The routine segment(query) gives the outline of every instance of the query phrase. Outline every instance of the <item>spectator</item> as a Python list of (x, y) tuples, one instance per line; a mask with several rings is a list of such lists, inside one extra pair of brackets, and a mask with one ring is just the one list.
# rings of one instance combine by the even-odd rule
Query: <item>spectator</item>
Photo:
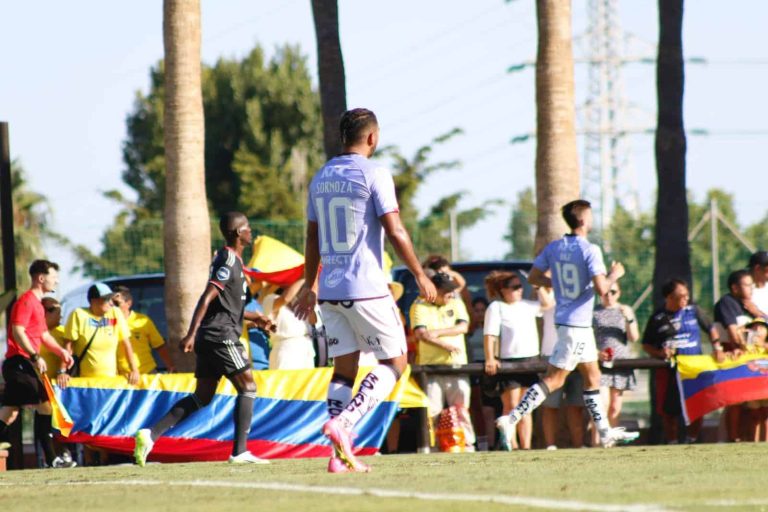
[(764, 313), (768, 313), (768, 252), (764, 251), (758, 251), (751, 256), (748, 263), (748, 268), (755, 285), (752, 294), (752, 301), (758, 309)]
[[(559, 424), (559, 410), (564, 404), (566, 423), (572, 448), (581, 448), (584, 443), (584, 416), (583, 379), (580, 372), (571, 372), (566, 379), (563, 387), (549, 394), (542, 405), (542, 427), (544, 442), (547, 450), (557, 450), (557, 435)], [(543, 311), (541, 355), (547, 361), (552, 355), (557, 338), (555, 322), (555, 307)], [(554, 304), (554, 295), (551, 289), (541, 288), (550, 297)]]
[[(490, 273), (485, 280), (488, 297), (492, 300), (486, 311), (484, 329), (485, 374), (492, 377), (496, 375), (500, 367), (500, 362), (525, 362), (537, 360), (539, 353), (539, 339), (536, 322), (536, 317), (541, 315), (543, 311), (552, 307), (553, 301), (545, 291), (538, 289), (539, 301), (523, 300), (523, 284), (518, 274), (513, 272), (495, 272)], [(502, 402), (502, 415), (508, 415), (527, 389), (537, 381), (536, 373), (497, 376)], [(508, 441), (505, 436), (501, 436), (502, 449), (508, 451), (519, 448), (531, 449), (532, 417), (527, 414), (517, 425), (517, 440), (514, 435)]]
[[(721, 357), (722, 348), (717, 331), (698, 306), (690, 303), (690, 293), (687, 283), (679, 279), (671, 279), (662, 286), (662, 294), (664, 298), (664, 305), (655, 311), (649, 319), (644, 332), (642, 342), (644, 351), (655, 358), (671, 361), (676, 354), (687, 355), (702, 355), (700, 328), (708, 333), (718, 359)], [(662, 420), (665, 437), (668, 444), (676, 444), (678, 440), (678, 424), (682, 413), (679, 392), (674, 368), (670, 367), (655, 371), (656, 401), (656, 409)], [(687, 442), (694, 442), (698, 439), (703, 419), (699, 419), (687, 427)]]
[[(152, 349), (156, 350), (169, 373), (175, 373), (175, 366), (162, 336), (150, 317), (133, 310), (133, 299), (129, 287), (120, 285), (115, 287), (115, 294), (112, 300), (113, 304), (121, 310), (127, 322), (130, 333), (130, 341), (134, 357), (137, 363), (140, 374), (148, 374), (157, 373), (157, 365), (152, 353)], [(118, 364), (119, 372), (126, 375), (130, 370), (130, 366), (123, 351), (119, 351)]]
[[(61, 324), (61, 306), (58, 300), (53, 297), (42, 297), (42, 304), (44, 309), (46, 325), (49, 333), (60, 347), (65, 348), (64, 332), (64, 328)], [(50, 350), (43, 344), (40, 348), (40, 356), (45, 360), (47, 368), (46, 375), (54, 381), (58, 379), (59, 373), (60, 359), (56, 352)]]
[[(764, 442), (768, 441), (768, 400), (754, 400), (745, 403), (749, 416), (748, 430), (750, 441), (759, 442)], [(745, 337), (747, 341), (748, 351), (753, 354), (765, 355), (768, 332), (768, 325), (764, 318), (757, 318), (745, 326)]]
[(423, 264), (424, 270), (429, 269), (435, 272), (440, 272), (448, 274), (452, 280), (456, 282), (458, 286), (454, 293), (460, 296), (466, 308), (471, 310), (472, 303), (471, 305), (472, 298), (469, 290), (468, 290), (466, 281), (462, 275), (455, 271), (450, 267), (450, 263), (444, 256), (434, 254), (427, 257)]
[[(501, 403), (496, 389), (495, 382), (491, 382), (482, 377), (470, 376), (472, 402), (470, 409), (476, 432), (484, 433), (477, 438), (478, 449), (484, 451), (494, 444), (496, 436), (495, 419), (501, 411)], [(471, 302), (469, 330), (466, 339), (468, 358), (470, 363), (485, 363), (485, 358), (483, 343), (483, 329), (488, 302), (485, 297), (476, 297)]]
[[(596, 307), (593, 316), (593, 325), (599, 352), (598, 356), (601, 362), (601, 391), (603, 398), (608, 404), (607, 414), (609, 422), (612, 427), (617, 427), (622, 406), (623, 391), (635, 389), (637, 381), (634, 370), (613, 368), (613, 359), (628, 359), (633, 357), (628, 343), (639, 340), (639, 332), (635, 315), (631, 307), (620, 303), (621, 291), (618, 281), (610, 287), (608, 294), (601, 297), (602, 304)], [(599, 442), (596, 429), (594, 429), (592, 442), (593, 446), (597, 446)]]
[[(417, 365), (461, 365), (467, 363), (464, 334), (468, 331), (468, 314), (463, 302), (454, 296), (454, 292), (460, 285), (447, 274), (442, 272), (432, 273), (431, 281), (438, 291), (434, 304), (421, 297), (412, 304), (410, 311), (411, 323), (414, 335), (419, 342), (418, 348)], [(467, 449), (474, 444), (475, 437), (468, 410), (471, 396), (469, 380), (465, 377), (448, 375), (430, 375), (427, 379), (426, 393), (429, 401), (429, 415), (436, 421), (446, 402), (448, 406), (454, 406), (463, 414), (462, 423)]]
[[(731, 273), (728, 278), (728, 285), (729, 293), (723, 296), (715, 305), (715, 325), (719, 336), (723, 341), (722, 345), (723, 351), (717, 351), (721, 361), (724, 354), (734, 358), (741, 356), (747, 350), (747, 342), (742, 328), (749, 323), (756, 317), (762, 316), (761, 312), (757, 309), (752, 301), (752, 292), (754, 285), (751, 275), (747, 270), (738, 270)], [(741, 404), (735, 404), (725, 407), (725, 418), (728, 440), (732, 442), (741, 442)]]
[(283, 307), (291, 302), (304, 282), (303, 277), (290, 285), (279, 293), (270, 293), (265, 297), (263, 303), (264, 313), (277, 327), (270, 337), (271, 347), (269, 359), (269, 369), (305, 369), (314, 367), (315, 357), (315, 351), (313, 346), (311, 325), (317, 322), (316, 310), (307, 321), (299, 320), (289, 307)]
[(29, 269), (31, 284), (30, 289), (21, 295), (11, 309), (7, 340), (6, 358), (2, 366), (2, 373), (5, 384), (3, 405), (0, 409), (0, 449), (6, 449), (10, 446), (6, 438), (7, 429), (18, 417), (20, 408), (26, 406), (34, 406), (37, 412), (34, 422), (35, 438), (41, 442), (46, 462), (50, 467), (57, 468), (71, 467), (75, 465), (72, 461), (66, 462), (56, 455), (53, 444), (52, 425), (51, 420), (52, 408), (41, 377), (47, 369), (45, 360), (40, 356), (40, 348), (43, 344), (52, 352), (57, 354), (63, 367), (70, 367), (73, 362), (70, 353), (58, 345), (48, 332), (45, 317), (45, 311), (41, 300), (44, 294), (54, 291), (58, 283), (58, 264), (45, 260), (34, 260)]
[[(77, 359), (78, 375), (82, 377), (114, 377), (118, 375), (118, 350), (122, 345), (130, 371), (125, 375), (131, 386), (139, 382), (139, 370), (133, 352), (130, 340), (131, 334), (124, 315), (120, 309), (113, 306), (111, 300), (115, 294), (108, 285), (98, 282), (89, 287), (87, 294), (89, 308), (77, 308), (70, 315), (66, 323), (64, 335), (67, 350), (71, 351)], [(63, 374), (64, 383), (59, 383), (65, 388), (69, 378)]]

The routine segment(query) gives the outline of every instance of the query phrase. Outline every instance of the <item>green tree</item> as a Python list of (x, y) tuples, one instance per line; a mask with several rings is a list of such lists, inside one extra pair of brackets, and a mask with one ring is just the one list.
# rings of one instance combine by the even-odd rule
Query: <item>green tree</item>
[[(205, 179), (209, 210), (213, 219), (225, 211), (240, 210), (256, 223), (261, 220), (282, 221), (288, 224), (302, 219), (307, 184), (312, 172), (324, 162), (318, 94), (313, 90), (305, 58), (295, 46), (280, 47), (273, 58), (267, 61), (258, 45), (243, 60), (219, 59), (214, 66), (202, 66), (202, 92), (205, 117)], [(160, 271), (163, 267), (162, 247), (158, 246), (162, 230), (162, 213), (165, 202), (166, 163), (164, 146), (165, 64), (161, 62), (150, 70), (150, 87), (147, 93), (137, 92), (133, 110), (126, 119), (127, 137), (123, 144), (123, 180), (138, 196), (131, 202), (113, 190), (106, 194), (122, 207), (114, 223), (102, 236), (103, 248), (100, 254), (94, 254), (84, 247), (76, 247), (83, 273), (92, 277), (139, 272)]]
[[(43, 246), (46, 241), (55, 241), (61, 243), (67, 243), (66, 238), (51, 229), (52, 210), (46, 197), (41, 194), (30, 189), (26, 177), (26, 173), (19, 160), (12, 160), (11, 165), (11, 186), (12, 190), (14, 234), (17, 290), (28, 289), (29, 283), (28, 267), (33, 260), (45, 257)], [(3, 256), (0, 252), (0, 264)]]
[(517, 200), (513, 206), (511, 212), (511, 216), (508, 229), (508, 233), (504, 235), (504, 239), (510, 243), (510, 250), (505, 257), (513, 259), (524, 260), (532, 259), (534, 255), (534, 249), (536, 222), (536, 207), (535, 196), (532, 188), (528, 187), (518, 193)]

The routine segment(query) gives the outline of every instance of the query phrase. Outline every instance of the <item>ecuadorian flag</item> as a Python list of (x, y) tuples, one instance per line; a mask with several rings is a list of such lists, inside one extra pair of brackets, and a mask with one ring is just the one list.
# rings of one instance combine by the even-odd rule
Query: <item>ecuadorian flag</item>
[(734, 360), (717, 363), (712, 356), (705, 355), (687, 356), (676, 356), (678, 382), (685, 419), (688, 424), (710, 412), (726, 406), (752, 400), (768, 399), (768, 354), (748, 354)]
[(265, 235), (260, 235), (253, 241), (253, 255), (248, 265), (244, 270), (252, 279), (282, 286), (288, 286), (304, 276), (304, 257), (294, 249), (280, 241)]
[[(171, 374), (167, 375), (143, 375), (138, 386), (130, 386), (123, 377), (103, 379), (87, 378), (71, 379), (70, 385), (59, 393), (61, 403), (69, 413), (74, 423), (67, 441), (84, 443), (119, 453), (132, 453), (134, 446), (133, 436), (139, 429), (149, 427), (167, 413), (175, 402), (194, 390), (195, 380), (191, 374)], [(286, 458), (331, 456), (331, 445), (319, 430), (327, 419), (326, 394), (332, 371), (331, 367), (307, 370), (254, 371), (257, 391), (248, 447), (255, 455), (266, 458)], [(236, 392), (228, 380), (222, 378), (212, 403), (168, 431), (156, 443), (148, 459), (169, 462), (226, 460), (231, 452), (234, 433), (233, 414)], [(412, 381), (408, 369), (386, 401), (382, 402), (356, 426), (356, 452), (361, 455), (376, 454), (399, 407), (426, 407), (426, 397)], [(369, 370), (360, 369), (355, 389)]]

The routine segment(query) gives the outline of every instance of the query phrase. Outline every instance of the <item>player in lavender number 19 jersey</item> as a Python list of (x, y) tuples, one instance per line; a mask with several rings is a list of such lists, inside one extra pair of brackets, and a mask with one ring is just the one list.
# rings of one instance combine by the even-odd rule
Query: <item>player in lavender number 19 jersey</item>
[(575, 200), (562, 207), (563, 218), (571, 229), (571, 233), (547, 245), (535, 260), (528, 280), (532, 285), (553, 288), (556, 300), (555, 319), (558, 338), (549, 362), (546, 374), (539, 382), (530, 387), (519, 403), (508, 416), (502, 416), (496, 421), (502, 436), (509, 438), (513, 435), (515, 426), (523, 416), (530, 413), (544, 402), (549, 393), (562, 387), (568, 374), (577, 368), (584, 378), (584, 402), (599, 432), (601, 444), (606, 447), (635, 440), (638, 436), (638, 432), (626, 432), (623, 428), (611, 426), (599, 393), (601, 374), (598, 364), (598, 354), (592, 324), (595, 292), (603, 296), (624, 273), (623, 265), (614, 262), (607, 274), (600, 249), (588, 241), (586, 237), (592, 226), (592, 215), (590, 203), (583, 200)]

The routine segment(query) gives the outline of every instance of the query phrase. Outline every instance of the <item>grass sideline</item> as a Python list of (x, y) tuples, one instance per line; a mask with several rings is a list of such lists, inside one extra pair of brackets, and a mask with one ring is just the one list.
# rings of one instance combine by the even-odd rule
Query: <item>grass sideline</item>
[(225, 463), (151, 464), (144, 468), (128, 465), (58, 470), (7, 471), (0, 479), (0, 502), (4, 511), (47, 512), (58, 510), (132, 511), (139, 510), (230, 511), (234, 510), (363, 512), (389, 510), (492, 512), (504, 510), (588, 510), (649, 512), (659, 510), (768, 510), (767, 464), (768, 444), (733, 444), (656, 447), (625, 447), (608, 450), (594, 449), (500, 453), (399, 455), (365, 458), (374, 468), (374, 473), (335, 475), (325, 473), (326, 459), (275, 460), (270, 466), (233, 466)]

